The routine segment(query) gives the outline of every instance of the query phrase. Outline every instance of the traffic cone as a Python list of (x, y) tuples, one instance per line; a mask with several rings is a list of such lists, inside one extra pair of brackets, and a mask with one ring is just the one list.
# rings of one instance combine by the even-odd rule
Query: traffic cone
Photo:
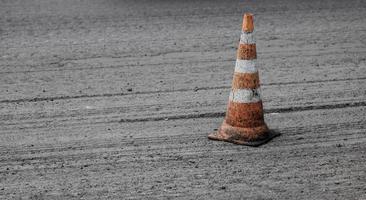
[(255, 64), (257, 56), (256, 53), (256, 47), (253, 30), (254, 30), (253, 19), (253, 15), (249, 13), (245, 13), (243, 18), (242, 31), (239, 45), (237, 53), (237, 57), (230, 96), (225, 119), (218, 131), (208, 135), (208, 138), (214, 140), (219, 140), (243, 145), (254, 146), (258, 146), (263, 144), (280, 134), (269, 129), (264, 121), (263, 108), (261, 97), (259, 75)]

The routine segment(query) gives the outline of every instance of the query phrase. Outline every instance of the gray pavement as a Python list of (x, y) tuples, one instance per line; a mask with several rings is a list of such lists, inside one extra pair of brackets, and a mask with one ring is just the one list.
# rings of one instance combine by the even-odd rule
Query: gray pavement
[[(360, 199), (366, 199), (366, 15), (366, 1), (278, 1), (220, 1), (216, 0), (198, 1), (40, 0), (0, 0), (0, 199)], [(207, 134), (218, 128), (223, 119), (230, 89), (241, 25), (242, 15), (246, 10), (254, 13), (258, 58), (266, 121), (271, 128), (279, 131), (283, 134), (264, 146), (254, 148), (207, 140)]]

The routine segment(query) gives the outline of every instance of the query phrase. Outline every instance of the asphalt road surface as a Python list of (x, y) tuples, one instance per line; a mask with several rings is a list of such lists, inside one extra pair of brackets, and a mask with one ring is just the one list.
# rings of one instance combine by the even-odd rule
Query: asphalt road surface
[[(52, 0), (0, 0), (0, 199), (290, 199), (366, 199), (366, 1), (291, 1), (287, 0), (223, 1), (216, 0), (192, 1)], [(230, 90), (241, 26), (242, 14), (248, 11), (254, 13), (258, 58), (266, 123), (283, 134), (262, 147), (255, 148), (208, 140), (207, 135), (219, 127), (223, 119)]]

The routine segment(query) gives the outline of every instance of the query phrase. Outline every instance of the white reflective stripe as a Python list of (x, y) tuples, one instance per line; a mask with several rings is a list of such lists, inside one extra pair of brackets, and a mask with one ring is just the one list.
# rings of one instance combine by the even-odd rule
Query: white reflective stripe
[(256, 67), (255, 66), (256, 60), (243, 60), (237, 59), (236, 61), (235, 68), (235, 72), (242, 73), (256, 73), (258, 71)]
[(254, 32), (249, 33), (245, 32), (242, 32), (240, 38), (240, 43), (243, 44), (255, 44), (255, 41)]
[(257, 102), (261, 100), (261, 93), (260, 88), (256, 88), (258, 89), (236, 89), (231, 91), (229, 99), (230, 101), (238, 103), (252, 103)]

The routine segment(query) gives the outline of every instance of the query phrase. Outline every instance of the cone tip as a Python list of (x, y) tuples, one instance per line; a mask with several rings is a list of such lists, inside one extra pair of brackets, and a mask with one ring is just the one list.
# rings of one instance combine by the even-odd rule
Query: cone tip
[(254, 18), (252, 13), (244, 13), (243, 20), (242, 30), (245, 32), (253, 32), (254, 28), (253, 18)]
[(243, 14), (245, 15), (243, 16), (252, 17), (253, 17), (253, 14), (249, 12), (247, 12)]

